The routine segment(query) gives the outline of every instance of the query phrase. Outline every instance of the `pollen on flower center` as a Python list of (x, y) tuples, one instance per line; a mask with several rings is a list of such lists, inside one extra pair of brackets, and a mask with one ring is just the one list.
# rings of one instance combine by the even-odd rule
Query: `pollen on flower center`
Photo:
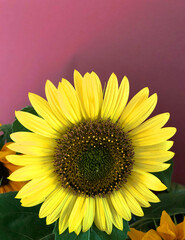
[(63, 187), (70, 188), (75, 193), (83, 194), (94, 197), (95, 195), (104, 196), (114, 190), (118, 190), (127, 180), (127, 179), (130, 174), (133, 167), (133, 159), (134, 153), (131, 141), (128, 136), (118, 124), (110, 121), (112, 120), (104, 120), (100, 119), (98, 120), (87, 120), (71, 127), (66, 130), (65, 134), (61, 136), (61, 139), (57, 140), (57, 147), (55, 148), (54, 161), (55, 169)]

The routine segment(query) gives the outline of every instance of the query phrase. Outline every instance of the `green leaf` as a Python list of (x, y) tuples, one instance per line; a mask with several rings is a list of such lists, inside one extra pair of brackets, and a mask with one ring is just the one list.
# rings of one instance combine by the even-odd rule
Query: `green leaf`
[(2, 131), (4, 134), (0, 136), (0, 151), (6, 142), (11, 142), (12, 140), (10, 139), (10, 135), (12, 132), (12, 125), (10, 124), (6, 124), (1, 126), (0, 127), (0, 132)]
[[(13, 123), (12, 126), (12, 132), (24, 131), (29, 132), (31, 131), (26, 128), (16, 119)], [(22, 109), (21, 110), (21, 111), (28, 112), (34, 115), (38, 116), (38, 115), (32, 106), (28, 106)]]
[(171, 216), (173, 216), (179, 214), (185, 214), (185, 187), (180, 186), (182, 187), (177, 188), (176, 186), (175, 191), (174, 191), (158, 194), (158, 196), (161, 201), (158, 203), (152, 203), (150, 208), (146, 208), (142, 210), (144, 210), (144, 216), (141, 218), (137, 218), (138, 220), (134, 223), (129, 226), (133, 227), (139, 230), (146, 231), (147, 231), (153, 227), (151, 225), (155, 226), (154, 225), (154, 221), (159, 222), (163, 209), (164, 210)]
[(173, 169), (173, 164), (174, 166), (173, 159), (172, 159), (167, 162), (165, 163), (170, 163), (171, 165), (169, 168), (164, 171), (155, 173), (151, 173), (160, 179), (166, 186), (167, 187), (167, 191), (170, 191), (171, 184), (171, 180)]
[(58, 220), (55, 224), (54, 230), (55, 236), (55, 240), (125, 240), (127, 236), (127, 232), (129, 231), (129, 225), (127, 221), (123, 221), (124, 227), (123, 231), (118, 230), (117, 228), (113, 227), (112, 233), (109, 235), (104, 232), (105, 231), (100, 231), (93, 223), (93, 226), (86, 232), (79, 232), (81, 233), (77, 236), (74, 232), (70, 233), (69, 234), (68, 229), (63, 233), (60, 235), (59, 236), (58, 227)]
[(0, 194), (0, 238), (6, 240), (54, 240), (54, 234), (52, 233), (54, 225), (46, 225), (45, 220), (38, 217), (38, 213), (40, 206), (26, 208), (21, 206), (19, 200), (14, 198), (17, 192), (7, 192), (9, 193)]

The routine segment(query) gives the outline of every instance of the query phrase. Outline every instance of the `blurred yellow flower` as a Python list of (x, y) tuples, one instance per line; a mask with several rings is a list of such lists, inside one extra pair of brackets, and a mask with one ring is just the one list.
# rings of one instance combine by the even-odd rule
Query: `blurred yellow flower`
[(11, 143), (6, 143), (3, 147), (0, 152), (0, 193), (3, 193), (11, 191), (19, 191), (25, 183), (26, 182), (15, 182), (8, 179), (7, 179), (9, 175), (15, 171), (16, 170), (20, 168), (21, 167), (15, 166), (15, 165), (11, 163), (6, 160), (6, 156), (7, 156), (10, 154), (15, 154), (15, 152), (6, 147)]
[(152, 229), (145, 233), (141, 231), (139, 231), (133, 228), (130, 228), (130, 232), (128, 232), (128, 236), (129, 236), (131, 240), (161, 240), (161, 238), (156, 231)]
[(185, 238), (185, 217), (183, 222), (176, 225), (173, 222), (171, 218), (166, 212), (167, 211), (163, 211), (162, 214), (160, 222), (160, 226), (157, 229), (158, 234), (163, 238), (161, 239), (168, 240), (184, 240)]
[(156, 231), (152, 229), (145, 233), (141, 231), (139, 231), (133, 228), (130, 229), (130, 232), (128, 232), (128, 236), (132, 239), (130, 240), (185, 240), (185, 217), (183, 222), (176, 225), (173, 222), (171, 218), (167, 213), (166, 211), (163, 211), (162, 214), (160, 221), (160, 225), (156, 230)]

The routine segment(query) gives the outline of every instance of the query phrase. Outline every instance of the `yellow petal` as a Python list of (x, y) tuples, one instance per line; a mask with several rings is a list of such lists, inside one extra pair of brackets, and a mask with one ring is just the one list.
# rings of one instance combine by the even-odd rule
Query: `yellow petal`
[(156, 191), (162, 191), (167, 189), (167, 187), (155, 176), (149, 173), (144, 172), (139, 170), (135, 168), (133, 170), (133, 174), (135, 178), (138, 181), (144, 184), (145, 185), (150, 189)]
[(150, 205), (146, 198), (132, 185), (128, 180), (126, 184), (124, 184), (124, 186), (130, 193), (131, 194), (135, 197), (140, 204), (141, 206), (145, 207), (149, 207)]
[(39, 96), (35, 94), (31, 93), (29, 93), (29, 99), (32, 105), (38, 114), (39, 115), (46, 120), (47, 123), (53, 128), (60, 133), (61, 132), (63, 132), (65, 128), (65, 125), (61, 124), (61, 122), (60, 122), (52, 111), (52, 110), (49, 105), (47, 101)]
[(135, 151), (134, 158), (135, 162), (146, 163), (150, 162), (154, 162), (155, 165), (156, 161), (158, 163), (167, 161), (173, 158), (174, 154), (173, 152), (169, 151), (165, 151), (161, 150), (163, 151), (145, 152), (139, 152)]
[(146, 233), (137, 230), (133, 228), (130, 228), (130, 232), (129, 230), (128, 233), (127, 233), (131, 240), (142, 240), (145, 234)]
[(150, 230), (146, 233), (145, 234), (143, 238), (141, 239), (144, 240), (163, 240), (161, 238), (155, 230), (152, 229)]
[(111, 118), (112, 122), (116, 122), (122, 113), (127, 103), (129, 95), (129, 82), (126, 76), (125, 76), (122, 81), (119, 88), (118, 92), (118, 96), (115, 108), (111, 116)]
[(82, 228), (81, 224), (73, 231), (77, 234), (75, 235), (79, 235), (80, 232)]
[[(70, 97), (68, 95), (68, 88), (66, 91), (67, 85), (65, 84), (59, 83), (58, 90), (58, 98), (61, 110), (64, 114), (67, 119), (73, 124), (78, 122), (82, 119), (78, 119), (78, 118), (80, 114), (78, 111), (79, 111), (78, 100), (77, 102), (77, 106), (75, 106), (76, 102), (75, 101), (75, 95), (72, 95), (72, 92)], [(71, 100), (70, 98), (71, 96), (72, 98)], [(76, 113), (77, 111), (77, 115)], [(62, 80), (63, 82), (63, 79)]]
[(130, 113), (126, 119), (125, 118), (124, 125), (122, 122), (122, 125), (125, 131), (127, 132), (135, 128), (140, 125), (143, 121), (147, 119), (153, 111), (157, 103), (157, 94), (154, 94), (146, 100)]
[(172, 141), (165, 141), (163, 142), (158, 144), (146, 146), (142, 146), (134, 147), (134, 152), (147, 152), (151, 151), (151, 152), (164, 150), (166, 151), (170, 149), (173, 145), (174, 142)]
[(170, 114), (168, 113), (162, 113), (164, 114), (160, 114), (151, 118), (145, 122), (141, 124), (141, 125), (129, 132), (129, 136), (133, 136), (138, 134), (142, 132), (143, 134), (146, 131), (153, 129), (159, 129), (163, 127), (167, 122), (169, 120)]
[(163, 171), (169, 168), (171, 164), (161, 163), (157, 163), (157, 165), (154, 161), (155, 164), (154, 165), (152, 161), (152, 164), (151, 162), (147, 164), (148, 163), (144, 163), (136, 162), (134, 163), (134, 167), (138, 169), (138, 170), (142, 170), (148, 172), (158, 172)]
[(118, 96), (118, 81), (116, 75), (113, 73), (112, 73), (107, 84), (107, 85), (103, 102), (101, 112), (101, 117), (104, 119), (112, 118), (115, 109)]
[(12, 150), (16, 152), (18, 152), (24, 154), (36, 156), (52, 156), (54, 153), (54, 149), (44, 148), (27, 145), (23, 145), (18, 143), (13, 143), (8, 146), (11, 150)]
[[(60, 216), (62, 209), (63, 211), (64, 205), (68, 202), (69, 204), (69, 201), (72, 201), (73, 195), (73, 194), (68, 191), (65, 191), (65, 195), (62, 196), (61, 201), (60, 201), (49, 215), (47, 215), (46, 222), (46, 224), (51, 224), (57, 220)], [(57, 202), (57, 198), (54, 196), (51, 197), (56, 199)]]
[(17, 193), (16, 198), (24, 198), (34, 194), (38, 194), (43, 191), (43, 190), (49, 186), (53, 186), (54, 188), (58, 185), (54, 183), (57, 181), (56, 177), (51, 177), (47, 176), (49, 177), (43, 177), (35, 179), (34, 179), (30, 181)]
[(85, 196), (78, 196), (71, 213), (69, 219), (69, 232), (71, 232), (75, 230), (77, 225), (78, 227), (80, 223), (81, 223), (84, 216), (84, 210)]
[(95, 204), (96, 202), (95, 209), (95, 219), (94, 221), (97, 227), (98, 228), (102, 231), (105, 231), (106, 229), (106, 223), (104, 209), (103, 205), (102, 198), (98, 196), (95, 196)]
[(98, 113), (99, 113), (102, 106), (103, 100), (103, 94), (101, 82), (98, 76), (95, 72), (91, 72), (91, 77), (95, 79), (94, 80), (96, 84), (96, 88), (94, 89), (94, 93), (95, 95), (97, 90), (97, 94), (98, 100), (97, 106), (96, 108)]
[(144, 198), (148, 200), (146, 201), (153, 202), (160, 202), (159, 198), (143, 184), (144, 183), (139, 182), (137, 178), (134, 177), (136, 176), (130, 176), (128, 180), (129, 183), (134, 186), (135, 189), (142, 195), (143, 195)]
[(131, 213), (129, 208), (125, 200), (125, 199), (122, 194), (118, 191), (114, 191), (114, 192), (109, 195), (111, 196), (109, 196), (112, 203), (115, 209), (120, 216), (126, 220), (129, 221), (131, 220)]
[(86, 232), (92, 225), (94, 220), (95, 212), (95, 199), (91, 197), (87, 197), (85, 200), (85, 211), (83, 220), (83, 224), (82, 226), (83, 232)]
[(62, 78), (62, 82), (63, 83), (59, 84), (59, 91), (60, 89), (62, 96), (64, 93), (68, 101), (70, 106), (73, 110), (77, 119), (79, 120), (77, 121), (81, 121), (82, 117), (82, 115), (80, 107), (79, 101), (77, 97), (77, 94), (74, 88), (73, 87), (67, 80), (63, 79)]
[(103, 205), (104, 209), (106, 224), (106, 232), (107, 234), (111, 234), (112, 230), (112, 213), (111, 213), (109, 205), (106, 198), (102, 198)]
[(38, 193), (34, 192), (27, 197), (21, 199), (22, 206), (27, 207), (35, 206), (36, 205), (44, 201), (47, 196), (53, 191), (54, 191), (55, 187), (55, 185), (51, 184), (44, 188), (40, 189), (40, 191), (36, 192)]
[(65, 189), (61, 188), (57, 188), (49, 195), (48, 196), (42, 205), (39, 212), (39, 217), (41, 218), (46, 217), (46, 216), (51, 214), (59, 205), (60, 204), (61, 204), (67, 195), (67, 191)]
[[(103, 99), (102, 89), (100, 81), (97, 75), (93, 72), (90, 74), (85, 74), (83, 84), (84, 84), (83, 88), (84, 100), (85, 103), (84, 104), (86, 107), (86, 112), (88, 112), (88, 116), (92, 119), (96, 119), (99, 115)], [(87, 110), (88, 108), (89, 110), (89, 111)]]
[(56, 142), (55, 140), (50, 138), (44, 137), (35, 133), (27, 132), (16, 132), (11, 134), (11, 139), (15, 142), (19, 143), (23, 145), (38, 146), (36, 147), (47, 148), (52, 148), (52, 149), (56, 146)]
[[(176, 236), (177, 232), (176, 227), (171, 218), (167, 213), (166, 211), (163, 211), (162, 214), (160, 221), (160, 231), (165, 231), (164, 226), (162, 225), (167, 224), (168, 226), (170, 231), (172, 231)], [(157, 231), (159, 230), (158, 228)]]
[(73, 195), (72, 198), (68, 198), (62, 210), (61, 211), (59, 219), (59, 234), (61, 234), (66, 230), (69, 225), (69, 218), (71, 214), (73, 208), (77, 198), (77, 196)]
[(82, 81), (82, 92), (81, 101), (83, 101), (83, 103), (84, 109), (88, 117), (92, 119), (96, 119), (98, 117), (102, 103), (103, 98), (102, 95), (102, 91), (100, 81), (96, 74), (94, 73), (90, 73), (92, 74), (86, 73)]
[(40, 135), (51, 138), (55, 138), (56, 139), (60, 137), (60, 133), (57, 132), (57, 131), (50, 127), (50, 125), (43, 119), (27, 112), (19, 111), (17, 112), (15, 112), (16, 117), (24, 127), (25, 127), (33, 132), (34, 132)]
[(158, 234), (164, 239), (171, 240), (172, 240), (176, 239), (176, 235), (169, 227), (168, 223), (164, 223), (163, 226), (159, 226), (157, 229)]
[(148, 133), (149, 134), (145, 135), (141, 133), (132, 137), (132, 143), (133, 145), (138, 147), (139, 146), (146, 146), (158, 144), (163, 142), (171, 138), (176, 132), (176, 128), (172, 127), (168, 127), (153, 131), (148, 131)]
[(44, 164), (40, 165), (29, 165), (25, 167), (21, 167), (21, 168), (13, 172), (8, 178), (9, 179), (13, 181), (26, 181), (31, 180), (31, 179), (45, 176), (49, 176), (50, 174), (54, 172), (54, 171), (53, 167), (49, 164), (43, 165)]
[(77, 99), (78, 97), (81, 108), (82, 114), (85, 120), (86, 119), (88, 118), (87, 111), (86, 113), (84, 102), (85, 104), (83, 97), (83, 78), (80, 73), (76, 70), (74, 70), (74, 83), (77, 94)]
[(120, 119), (119, 118), (119, 122), (123, 127), (124, 125), (126, 120), (129, 115), (132, 114), (133, 111), (139, 106), (147, 99), (149, 94), (149, 89), (147, 88), (145, 88), (143, 89), (136, 94), (129, 102), (122, 113)]
[(110, 199), (111, 198), (106, 198), (107, 201), (109, 205), (110, 210), (112, 214), (112, 221), (115, 227), (122, 231), (123, 229), (123, 222), (122, 217), (118, 214), (113, 205)]
[(40, 157), (28, 155), (9, 155), (5, 157), (7, 158), (6, 159), (13, 164), (20, 166), (23, 166), (35, 164), (47, 164), (52, 163), (53, 159), (53, 157), (51, 156), (46, 156)]
[(133, 195), (128, 192), (130, 191), (127, 191), (125, 187), (123, 187), (119, 190), (125, 199), (130, 210), (134, 215), (138, 216), (142, 216), (144, 215), (143, 211), (140, 206), (136, 199), (134, 198), (136, 197), (131, 196)]
[(46, 95), (48, 102), (49, 106), (51, 107), (52, 111), (58, 119), (62, 124), (63, 125), (67, 126), (71, 125), (69, 120), (67, 120), (65, 116), (61, 110), (58, 99), (58, 89), (56, 89), (56, 87), (48, 80), (47, 80), (45, 88)]

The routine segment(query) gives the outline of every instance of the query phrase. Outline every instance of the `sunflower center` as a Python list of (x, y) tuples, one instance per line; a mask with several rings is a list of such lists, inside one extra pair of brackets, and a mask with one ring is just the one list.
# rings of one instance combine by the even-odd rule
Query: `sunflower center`
[(0, 162), (0, 186), (3, 186), (8, 184), (9, 180), (6, 178), (9, 176), (9, 172), (7, 168), (6, 168), (2, 162)]
[(108, 150), (103, 148), (103, 147), (94, 148), (90, 147), (89, 149), (82, 154), (81, 158), (78, 163), (80, 173), (82, 174), (87, 181), (91, 181), (91, 182), (100, 180), (105, 178), (110, 171), (111, 168), (113, 164), (114, 160)]
[(114, 190), (118, 190), (126, 181), (132, 170), (134, 161), (133, 159), (134, 153), (132, 144), (127, 134), (126, 134), (118, 123), (112, 123), (111, 120), (105, 120), (100, 119), (96, 120), (87, 120), (71, 127), (66, 130), (65, 134), (61, 136), (61, 139), (57, 140), (57, 145), (55, 149), (54, 160), (54, 164), (56, 172), (63, 187), (70, 188), (74, 193), (83, 194), (94, 197), (96, 195), (104, 196)]

